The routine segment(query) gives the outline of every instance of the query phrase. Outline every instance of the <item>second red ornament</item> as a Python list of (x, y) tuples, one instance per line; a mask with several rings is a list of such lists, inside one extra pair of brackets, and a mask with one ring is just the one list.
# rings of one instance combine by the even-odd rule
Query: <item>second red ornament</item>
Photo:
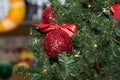
[(45, 9), (42, 14), (42, 23), (45, 24), (49, 24), (55, 21), (55, 19), (52, 11), (53, 7), (52, 6), (45, 8)]

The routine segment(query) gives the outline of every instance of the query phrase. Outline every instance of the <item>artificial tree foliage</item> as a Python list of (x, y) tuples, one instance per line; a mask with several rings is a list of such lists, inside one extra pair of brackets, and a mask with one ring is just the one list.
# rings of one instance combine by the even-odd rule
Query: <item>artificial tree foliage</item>
[(120, 79), (119, 74), (120, 76), (120, 37), (116, 35), (115, 30), (118, 21), (117, 21), (113, 19), (113, 15), (110, 11), (110, 7), (115, 4), (119, 4), (120, 0), (65, 0), (65, 4), (61, 4), (59, 0), (51, 0), (51, 1), (53, 8), (53, 12), (55, 15), (55, 20), (54, 24), (61, 25), (67, 23), (75, 24), (78, 28), (78, 30), (76, 34), (72, 37), (72, 47), (73, 45), (72, 52), (69, 54), (65, 54), (65, 52), (64, 51), (62, 55), (61, 53), (56, 61), (56, 59), (52, 59), (47, 56), (44, 50), (43, 43), (43, 41), (45, 37), (46, 36), (37, 29), (33, 27), (30, 31), (31, 39), (28, 44), (28, 48), (33, 51), (34, 54), (36, 58), (36, 62), (37, 66), (26, 71), (26, 79), (29, 80), (118, 80)]

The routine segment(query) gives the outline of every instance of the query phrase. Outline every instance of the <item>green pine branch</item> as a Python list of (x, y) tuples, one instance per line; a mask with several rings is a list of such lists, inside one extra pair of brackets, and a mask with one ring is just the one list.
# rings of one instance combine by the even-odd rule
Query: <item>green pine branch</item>
[[(31, 36), (31, 39), (28, 44), (28, 48), (33, 51), (33, 52), (36, 57), (36, 61), (37, 65), (36, 68), (33, 68), (27, 71), (26, 70), (28, 80), (119, 80), (120, 78), (119, 76), (120, 72), (120, 44), (120, 37), (116, 36), (115, 29), (117, 25), (117, 21), (113, 19), (112, 15), (109, 9), (113, 4), (120, 3), (120, 0), (66, 0), (66, 3), (62, 6), (59, 0), (50, 0), (52, 3), (53, 8), (53, 12), (55, 15), (56, 20), (54, 23), (58, 25), (60, 25), (68, 23), (74, 24), (78, 27), (78, 31), (77, 32), (72, 38), (72, 44), (73, 46), (72, 51), (70, 54), (66, 54), (62, 53), (60, 54), (57, 62), (50, 62), (50, 59), (46, 54), (43, 47), (43, 41), (45, 37), (45, 35), (35, 28), (32, 28), (30, 32)], [(88, 2), (89, 4), (92, 7), (88, 7)]]

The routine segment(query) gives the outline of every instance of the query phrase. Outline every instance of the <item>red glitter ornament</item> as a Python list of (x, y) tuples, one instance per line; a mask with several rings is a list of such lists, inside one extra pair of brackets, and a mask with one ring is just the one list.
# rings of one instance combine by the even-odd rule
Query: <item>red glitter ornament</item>
[(110, 10), (113, 14), (113, 18), (117, 20), (120, 20), (120, 4), (116, 4), (112, 6), (111, 5)]
[(42, 23), (45, 24), (49, 24), (55, 21), (55, 20), (52, 10), (53, 9), (51, 5), (50, 7), (45, 8), (45, 9), (42, 14)]
[(44, 41), (44, 48), (47, 54), (50, 58), (56, 58), (59, 56), (57, 55), (63, 52), (70, 53), (72, 49), (72, 44), (71, 37), (64, 31), (59, 29), (55, 29), (57, 30), (54, 30), (48, 33), (45, 38)]
[(64, 24), (60, 26), (59, 26), (55, 24), (45, 24), (39, 23), (41, 24), (32, 24), (36, 27), (39, 27), (40, 28), (40, 32), (42, 32), (46, 34), (46, 36), (44, 40), (44, 48), (47, 54), (50, 58), (54, 58), (56, 59), (60, 53), (64, 52), (68, 53), (71, 52), (72, 48), (72, 44), (71, 37), (76, 33), (77, 29), (77, 27), (73, 24)]

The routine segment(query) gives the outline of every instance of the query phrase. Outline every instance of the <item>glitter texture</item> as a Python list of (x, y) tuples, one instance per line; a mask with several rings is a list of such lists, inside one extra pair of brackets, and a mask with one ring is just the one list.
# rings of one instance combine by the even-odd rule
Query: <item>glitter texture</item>
[(59, 56), (57, 55), (63, 52), (70, 53), (72, 49), (72, 42), (70, 36), (65, 32), (59, 29), (58, 30), (54, 30), (48, 33), (45, 38), (44, 41), (44, 48), (47, 54), (50, 58), (56, 58)]
[(55, 21), (55, 19), (52, 12), (52, 7), (51, 6), (46, 8), (45, 9), (42, 14), (42, 23), (49, 24)]

